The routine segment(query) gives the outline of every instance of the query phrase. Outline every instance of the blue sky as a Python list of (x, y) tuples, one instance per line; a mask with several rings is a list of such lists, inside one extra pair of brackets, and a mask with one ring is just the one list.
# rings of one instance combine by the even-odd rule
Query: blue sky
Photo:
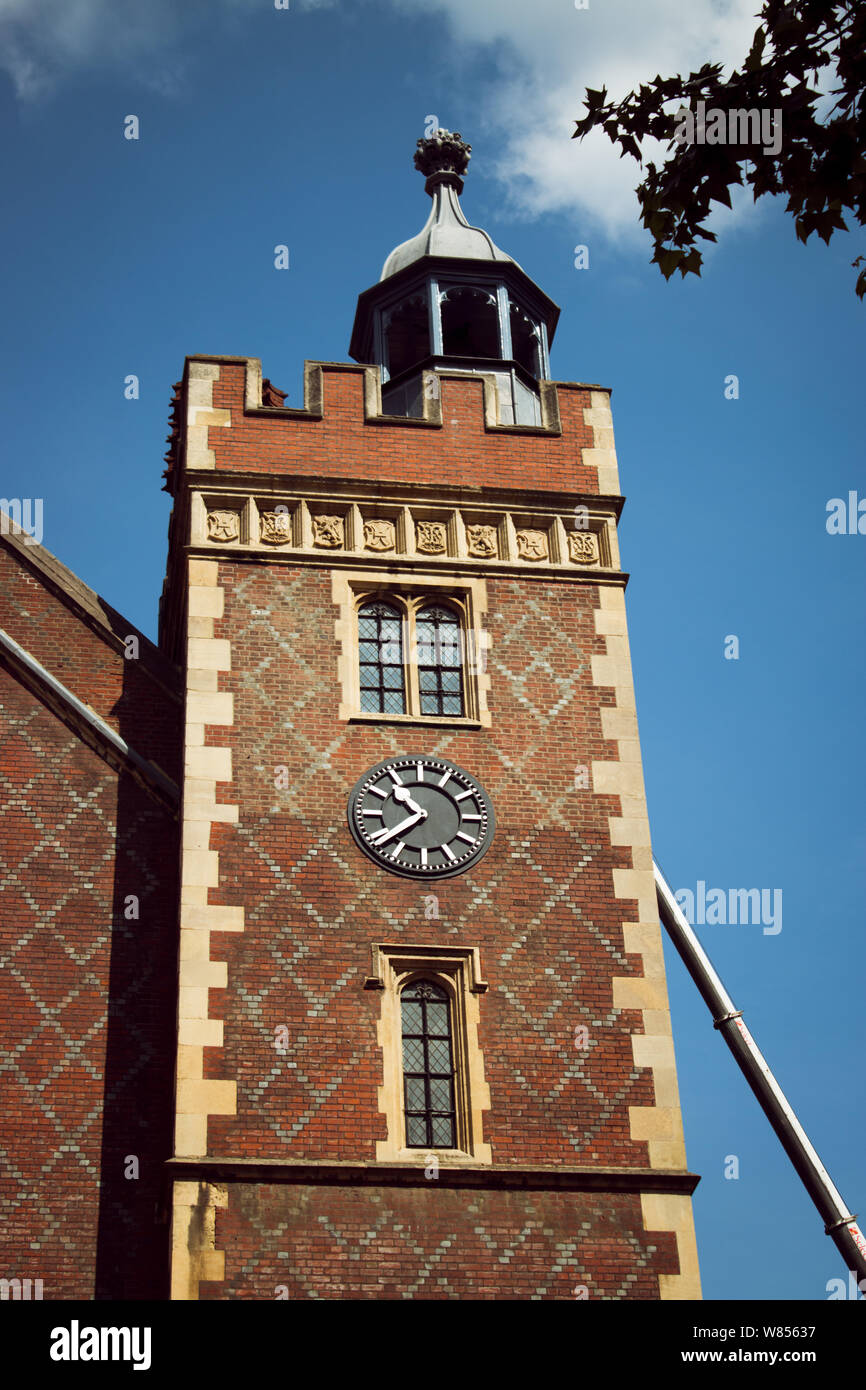
[[(622, 91), (642, 78), (746, 51), (758, 2), (690, 4), (686, 21), (673, 3), (596, 0), (582, 13), (553, 0), (492, 6), (473, 0), (360, 0), (276, 10), (262, 0), (113, 7), (102, 0), (4, 0), (0, 4), (4, 305), (0, 386), (4, 416), (2, 496), (44, 497), (44, 544), (114, 605), (154, 637), (170, 501), (160, 490), (169, 396), (188, 352), (247, 354), (299, 405), (304, 358), (346, 360), (356, 295), (377, 279), (387, 251), (421, 227), (429, 206), (410, 156), (429, 114), (473, 143), (463, 207), (563, 308), (552, 356), (553, 378), (610, 384), (625, 509), (621, 530), (640, 727), (655, 852), (672, 886), (781, 889), (782, 931), (765, 935), (760, 925), (702, 925), (700, 935), (843, 1196), (866, 1217), (861, 1005), (864, 873), (863, 607), (866, 535), (827, 535), (826, 502), (865, 489), (862, 422), (863, 308), (854, 297), (851, 261), (864, 249), (861, 236), (799, 246), (781, 202), (724, 213), (701, 280), (663, 282), (637, 219), (636, 169), (604, 147), (569, 140), (586, 84)], [(694, 1203), (706, 1298), (823, 1300), (843, 1263), (673, 951), (668, 952), (669, 984), (690, 1168), (703, 1175)], [(273, 269), (275, 244), (289, 244), (291, 270)], [(122, 138), (127, 114), (140, 117), (140, 140)], [(140, 400), (124, 400), (124, 377), (140, 377)], [(575, 244), (589, 246), (589, 269), (574, 269)], [(723, 658), (728, 635), (739, 637), (739, 660)], [(739, 399), (724, 399), (727, 375), (739, 377)], [(739, 1157), (739, 1179), (724, 1179), (727, 1155)]]

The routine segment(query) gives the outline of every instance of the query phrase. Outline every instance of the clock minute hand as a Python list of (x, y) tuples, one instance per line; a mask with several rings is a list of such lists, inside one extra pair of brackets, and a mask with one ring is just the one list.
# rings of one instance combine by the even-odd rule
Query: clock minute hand
[(387, 829), (371, 837), (371, 843), (378, 847), (386, 843), (392, 838), (415, 825), (419, 821), (426, 818), (426, 811), (420, 810), (416, 814), (412, 815), (391, 829)]

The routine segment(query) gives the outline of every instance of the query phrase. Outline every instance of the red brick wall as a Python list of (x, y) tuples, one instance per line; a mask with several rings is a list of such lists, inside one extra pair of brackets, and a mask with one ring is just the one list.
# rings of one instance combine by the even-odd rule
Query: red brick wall
[(301, 1299), (575, 1299), (658, 1299), (658, 1274), (678, 1272), (675, 1239), (670, 1233), (644, 1233), (638, 1195), (551, 1191), (496, 1191), (448, 1189), (432, 1181), (420, 1186), (363, 1188), (230, 1185), (228, 1207), (216, 1212), (216, 1244), (226, 1251), (225, 1282), (201, 1284), (201, 1299)]
[[(181, 752), (178, 734), (181, 706), (168, 698), (162, 680), (178, 685), (178, 677), (161, 655), (152, 649), (160, 680), (153, 679), (149, 640), (107, 606), (105, 610), (116, 636), (102, 635), (63, 602), (16, 555), (0, 544), (0, 626), (68, 689), (124, 737), (144, 757), (157, 763), (173, 780), (179, 778)], [(125, 659), (122, 644), (127, 634), (138, 634), (140, 659)]]
[(364, 422), (363, 370), (324, 371), (324, 409), (322, 420), (244, 416), (245, 366), (222, 362), (213, 393), (213, 407), (232, 410), (232, 428), (214, 427), (208, 431), (208, 447), (215, 451), (217, 469), (363, 480), (424, 483), (447, 486), (531, 488), (537, 492), (576, 491), (598, 494), (597, 469), (582, 462), (581, 449), (594, 446), (593, 431), (585, 424), (583, 410), (590, 405), (590, 387), (557, 386), (563, 435), (559, 437), (485, 430), (482, 382), (441, 378), (443, 427), (431, 428), (399, 423), (376, 424)]
[[(630, 1140), (628, 1106), (654, 1104), (651, 1073), (634, 1068), (629, 1035), (640, 1028), (640, 1013), (612, 1008), (611, 977), (639, 969), (639, 961), (623, 952), (622, 920), (635, 920), (636, 905), (613, 899), (612, 868), (630, 866), (630, 851), (609, 844), (607, 817), (619, 813), (619, 799), (574, 790), (574, 765), (617, 756), (600, 734), (600, 706), (613, 695), (591, 687), (590, 656), (605, 649), (593, 626), (594, 588), (545, 580), (488, 579), (492, 728), (482, 730), (338, 723), (337, 653), (330, 574), (326, 568), (220, 564), (226, 611), (214, 634), (232, 640), (232, 671), (221, 675), (222, 688), (235, 692), (235, 727), (210, 729), (210, 740), (233, 748), (234, 782), (222, 794), (240, 806), (240, 824), (214, 826), (210, 846), (220, 852), (220, 883), (210, 901), (245, 906), (245, 932), (220, 938), (219, 957), (228, 961), (228, 990), (211, 992), (211, 1015), (226, 1019), (224, 1050), (206, 1050), (206, 1074), (238, 1081), (238, 1116), (210, 1118), (208, 1151), (215, 1156), (371, 1159), (386, 1127), (376, 1099), (383, 1063), (375, 1032), (381, 997), (361, 987), (371, 968), (370, 943), (383, 940), (478, 945), (489, 991), (480, 997), (480, 1040), (492, 1102), (483, 1127), (495, 1163), (647, 1165), (647, 1145)], [(498, 823), (492, 847), (477, 868), (431, 885), (393, 876), (370, 862), (354, 844), (346, 824), (347, 793), (365, 770), (387, 756), (415, 751), (446, 757), (476, 774), (492, 798)], [(590, 1029), (589, 1053), (577, 1052), (573, 1030), (582, 1023)], [(288, 1052), (276, 1053), (274, 1029), (284, 1023), (289, 1029)], [(273, 772), (286, 765), (290, 790), (276, 790)], [(438, 897), (440, 920), (425, 917), (425, 898)]]
[[(170, 1151), (176, 963), (177, 822), (128, 775), (120, 775), (7, 671), (0, 666), (0, 1057), (3, 1103), (0, 1115), (0, 1277), (42, 1279), (44, 1299), (157, 1297), (165, 1292), (167, 1226), (156, 1219), (164, 1199), (162, 1165)], [(137, 663), (126, 660), (2, 550), (1, 624), (58, 678), (95, 707), (135, 748), (172, 771), (177, 766), (179, 706), (166, 699)], [(126, 896), (139, 897), (139, 920), (125, 919)], [(139, 1159), (138, 1180), (123, 1176), (130, 1155)]]

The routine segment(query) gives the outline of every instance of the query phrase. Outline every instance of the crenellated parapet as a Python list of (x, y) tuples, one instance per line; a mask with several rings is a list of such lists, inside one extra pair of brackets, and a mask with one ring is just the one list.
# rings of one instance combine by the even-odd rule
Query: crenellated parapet
[(511, 487), (543, 494), (572, 493), (616, 497), (619, 491), (607, 388), (592, 384), (540, 381), (541, 424), (501, 424), (495, 374), (425, 370), (421, 416), (391, 415), (383, 409), (380, 368), (328, 362), (306, 362), (302, 408), (264, 404), (260, 359), (235, 357), (189, 357), (184, 374), (185, 413), (183, 450), (171, 477), (171, 490), (176, 492), (178, 472), (216, 471), (288, 476), (309, 473), (311, 462), (321, 477), (426, 483), (482, 491), (490, 487)]

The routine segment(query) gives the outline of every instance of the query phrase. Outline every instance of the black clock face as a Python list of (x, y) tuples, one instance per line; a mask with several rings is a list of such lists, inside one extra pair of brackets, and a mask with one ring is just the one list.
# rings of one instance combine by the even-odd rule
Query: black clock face
[(494, 815), (490, 799), (474, 778), (451, 762), (423, 755), (404, 755), (381, 762), (362, 777), (349, 795), (348, 822), (356, 842), (369, 857), (391, 872), (421, 878), (436, 878), (457, 875), (476, 864), (489, 847), (494, 832)]

